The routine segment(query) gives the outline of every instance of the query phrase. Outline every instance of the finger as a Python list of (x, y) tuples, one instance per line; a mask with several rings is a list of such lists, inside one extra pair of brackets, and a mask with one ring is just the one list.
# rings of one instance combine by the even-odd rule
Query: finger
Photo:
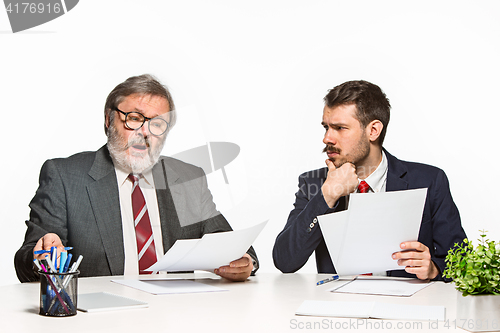
[(408, 249), (414, 249), (418, 251), (423, 251), (428, 250), (427, 246), (417, 241), (410, 241), (406, 242), (402, 242), (400, 245), (400, 248), (405, 250)]
[(249, 277), (251, 273), (251, 269), (249, 269), (248, 265), (246, 269), (241, 267), (232, 268), (228, 266), (222, 266), (219, 268), (214, 270), (214, 273), (224, 278), (228, 279), (232, 281), (244, 281)]
[(245, 272), (248, 270), (248, 266), (244, 267), (234, 267), (226, 266), (222, 266), (218, 268), (219, 273), (228, 274), (237, 274)]
[(421, 267), (425, 266), (425, 261), (420, 259), (400, 259), (398, 260), (398, 264), (399, 266), (414, 267)]
[(39, 239), (36, 244), (34, 248), (34, 251), (42, 250), (43, 248), (43, 237)]
[[(53, 247), (57, 247), (58, 256), (62, 250), (63, 251), (64, 251), (64, 247), (58, 235), (53, 233), (48, 233), (39, 239), (35, 246), (33, 250), (33, 252), (42, 250), (49, 250)], [(36, 259), (44, 259), (46, 254), (44, 253), (36, 255), (33, 253), (33, 258)]]
[(245, 256), (241, 258), (231, 262), (229, 266), (232, 267), (246, 267), (251, 264), (251, 260), (247, 257)]
[(395, 259), (430, 259), (430, 254), (427, 250), (427, 252), (413, 251), (401, 251), (393, 254), (392, 258)]
[(336, 169), (335, 165), (334, 164), (330, 159), (326, 159), (326, 161), (325, 162), (328, 168), (328, 171), (331, 171)]
[(422, 275), (425, 274), (426, 270), (423, 267), (419, 266), (408, 266), (404, 268), (407, 273), (418, 275), (416, 276), (418, 277)]
[(226, 279), (233, 281), (244, 281), (248, 278), (249, 274), (241, 273), (236, 274), (232, 273), (225, 273), (219, 272), (219, 274), (218, 275)]

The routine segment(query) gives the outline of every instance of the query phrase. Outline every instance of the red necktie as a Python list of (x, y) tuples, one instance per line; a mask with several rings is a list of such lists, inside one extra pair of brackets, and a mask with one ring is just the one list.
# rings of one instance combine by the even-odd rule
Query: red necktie
[(132, 204), (136, 236), (138, 256), (139, 266), (139, 274), (151, 274), (152, 272), (143, 271), (158, 261), (157, 260), (155, 247), (152, 230), (148, 212), (144, 196), (139, 186), (139, 179), (131, 174), (127, 177), (133, 182), (132, 195)]
[[(358, 186), (359, 193), (367, 193), (370, 187), (365, 181), (361, 181), (359, 185)], [(371, 273), (367, 273), (365, 274), (360, 274), (363, 275), (367, 275), (371, 276), (373, 274)]]
[(359, 193), (367, 193), (369, 188), (371, 187), (363, 180), (363, 182), (362, 180), (358, 186)]

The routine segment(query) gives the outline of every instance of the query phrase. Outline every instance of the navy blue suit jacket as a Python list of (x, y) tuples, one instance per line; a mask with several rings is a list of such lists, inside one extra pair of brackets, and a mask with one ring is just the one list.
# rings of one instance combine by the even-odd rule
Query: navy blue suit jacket
[[(442, 279), (441, 274), (445, 267), (445, 258), (449, 249), (456, 243), (462, 241), (466, 236), (462, 227), (458, 210), (452, 198), (447, 177), (441, 169), (428, 165), (399, 160), (385, 151), (388, 161), (388, 169), (386, 187), (386, 191), (393, 191), (424, 188), (428, 188), (418, 240), (429, 248), (432, 259), (441, 272), (436, 279)], [(301, 174), (299, 178), (299, 189), (296, 195), (295, 207), (291, 212), (283, 231), (277, 236), (273, 250), (274, 265), (284, 273), (295, 272), (305, 264), (313, 252), (315, 252), (318, 273), (336, 273), (334, 266), (328, 252), (321, 230), (315, 216), (345, 210), (345, 197), (341, 198), (331, 210), (326, 203), (320, 189), (326, 178), (328, 170), (326, 167)], [(407, 273), (403, 270), (388, 271), (388, 275), (395, 276), (416, 277)]]

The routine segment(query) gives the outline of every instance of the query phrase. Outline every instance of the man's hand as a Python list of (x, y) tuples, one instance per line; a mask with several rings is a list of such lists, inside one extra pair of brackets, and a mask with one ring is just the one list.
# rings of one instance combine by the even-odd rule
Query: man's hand
[[(58, 253), (58, 258), (60, 253), (64, 251), (64, 246), (61, 241), (58, 235), (53, 233), (48, 233), (39, 239), (35, 246), (33, 250), (33, 252), (37, 251), (42, 250), (50, 250), (53, 246), (57, 247)], [(40, 260), (45, 258), (46, 254), (42, 254), (36, 255), (33, 253), (33, 257), (34, 259), (38, 259)]]
[(392, 255), (393, 259), (398, 260), (398, 266), (406, 266), (405, 271), (409, 273), (414, 274), (420, 279), (425, 280), (434, 278), (439, 274), (439, 270), (431, 259), (429, 248), (420, 242), (412, 241), (414, 242), (404, 242), (400, 244), (400, 248), (404, 250), (407, 249), (411, 249), (406, 251), (397, 252)]
[(222, 266), (214, 270), (214, 273), (229, 280), (234, 281), (245, 281), (250, 275), (253, 269), (253, 263), (251, 258), (247, 253), (241, 258), (232, 262), (226, 266)]
[(332, 208), (340, 197), (347, 195), (354, 192), (358, 185), (358, 178), (356, 174), (356, 169), (354, 165), (350, 163), (345, 163), (337, 169), (331, 160), (327, 159), (326, 163), (328, 167), (328, 171), (327, 178), (321, 188), (324, 198), (328, 206)]

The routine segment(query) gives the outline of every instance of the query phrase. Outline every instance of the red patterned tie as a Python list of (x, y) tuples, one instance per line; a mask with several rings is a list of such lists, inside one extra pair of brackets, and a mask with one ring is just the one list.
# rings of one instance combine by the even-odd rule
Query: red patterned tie
[(139, 274), (151, 274), (152, 272), (143, 271), (158, 261), (157, 260), (155, 246), (153, 236), (150, 220), (146, 204), (145, 199), (139, 185), (139, 178), (131, 174), (127, 177), (133, 182), (132, 195), (132, 202), (134, 221), (136, 234), (139, 268)]
[[(363, 179), (358, 186), (359, 193), (367, 193), (370, 187)], [(372, 276), (372, 273), (367, 273), (365, 274), (359, 274), (361, 275)]]
[(369, 188), (371, 187), (363, 180), (363, 182), (362, 180), (358, 186), (359, 193), (367, 193)]

